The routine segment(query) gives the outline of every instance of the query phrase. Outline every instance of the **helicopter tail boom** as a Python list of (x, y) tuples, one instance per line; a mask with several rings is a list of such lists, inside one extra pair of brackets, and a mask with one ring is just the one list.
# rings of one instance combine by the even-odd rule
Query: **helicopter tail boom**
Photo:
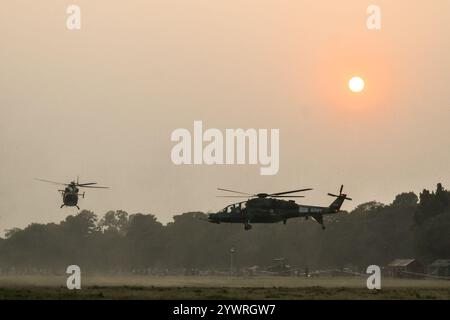
[(329, 207), (332, 211), (336, 212), (340, 211), (340, 209), (345, 199), (346, 198), (340, 197), (339, 197), (333, 201), (330, 205)]

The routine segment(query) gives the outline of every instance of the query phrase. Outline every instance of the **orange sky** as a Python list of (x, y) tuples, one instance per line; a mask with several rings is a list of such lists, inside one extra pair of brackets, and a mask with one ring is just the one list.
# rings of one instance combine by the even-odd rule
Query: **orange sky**
[[(313, 187), (304, 203), (329, 204), (328, 192), (336, 192), (341, 182), (355, 201), (343, 209), (374, 199), (389, 203), (398, 192), (434, 187), (438, 181), (450, 187), (449, 171), (450, 65), (450, 2), (446, 0), (420, 1), (376, 1), (382, 11), (382, 30), (369, 32), (366, 27), (366, 7), (373, 3), (357, 0), (337, 1), (251, 0), (233, 1), (181, 0), (116, 2), (80, 0), (83, 29), (72, 33), (65, 29), (66, 4), (56, 0), (34, 1), (16, 0), (2, 5), (0, 16), (0, 174), (0, 229), (36, 222), (58, 221), (75, 210), (59, 209), (60, 199), (55, 187), (32, 181), (36, 177), (65, 181), (77, 176), (111, 186), (111, 191), (89, 191), (80, 205), (101, 215), (110, 209), (123, 209), (131, 212), (155, 213), (162, 222), (170, 221), (172, 215), (191, 210), (217, 210), (228, 203), (216, 197), (215, 188), (219, 186), (251, 192), (275, 192), (300, 187)], [(175, 167), (170, 160), (170, 133), (179, 126), (192, 130), (193, 120), (202, 120), (207, 128), (280, 128), (280, 170), (277, 176), (261, 177), (257, 166)], [(348, 78), (358, 74), (367, 81), (364, 93), (356, 95), (347, 89)]]

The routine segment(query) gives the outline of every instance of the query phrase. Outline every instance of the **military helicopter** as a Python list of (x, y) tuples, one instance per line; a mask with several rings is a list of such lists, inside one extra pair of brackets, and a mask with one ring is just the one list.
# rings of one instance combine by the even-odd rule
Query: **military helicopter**
[(61, 183), (48, 180), (40, 179), (36, 179), (36, 180), (53, 184), (67, 186), (63, 189), (57, 190), (62, 194), (63, 204), (59, 207), (62, 208), (65, 206), (75, 206), (79, 211), (78, 201), (80, 195), (84, 198), (85, 192), (79, 194), (79, 188), (97, 188), (106, 189), (109, 187), (95, 186), (97, 183), (93, 182), (89, 183), (79, 183), (77, 176), (77, 181), (72, 181), (69, 183)]
[(334, 214), (339, 212), (344, 200), (353, 200), (343, 193), (343, 184), (338, 195), (329, 193), (328, 195), (337, 198), (327, 207), (314, 206), (297, 204), (294, 200), (282, 200), (278, 198), (301, 198), (305, 196), (290, 194), (307, 191), (314, 189), (308, 188), (270, 194), (264, 193), (252, 194), (243, 192), (219, 188), (217, 190), (238, 194), (240, 195), (227, 195), (218, 197), (237, 198), (248, 198), (248, 200), (229, 205), (217, 213), (212, 213), (208, 215), (207, 221), (215, 224), (226, 223), (244, 223), (244, 230), (250, 230), (252, 227), (250, 223), (274, 223), (283, 221), (284, 225), (289, 218), (303, 217), (307, 219), (310, 217), (316, 221), (325, 229), (323, 219), (323, 215), (330, 214)]

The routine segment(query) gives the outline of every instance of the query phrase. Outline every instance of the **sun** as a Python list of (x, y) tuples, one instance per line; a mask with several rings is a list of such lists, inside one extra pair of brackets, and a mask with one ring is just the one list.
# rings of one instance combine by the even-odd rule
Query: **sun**
[(350, 79), (348, 83), (349, 89), (353, 92), (357, 93), (361, 92), (364, 88), (365, 87), (365, 83), (363, 79), (361, 77), (355, 76)]

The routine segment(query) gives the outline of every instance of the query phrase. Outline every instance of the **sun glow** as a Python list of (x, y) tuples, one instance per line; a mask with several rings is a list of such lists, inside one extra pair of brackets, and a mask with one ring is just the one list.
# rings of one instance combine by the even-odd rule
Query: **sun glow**
[(349, 88), (352, 92), (358, 93), (362, 91), (364, 89), (365, 85), (365, 84), (364, 80), (360, 77), (357, 77), (357, 76), (350, 79), (348, 84)]

